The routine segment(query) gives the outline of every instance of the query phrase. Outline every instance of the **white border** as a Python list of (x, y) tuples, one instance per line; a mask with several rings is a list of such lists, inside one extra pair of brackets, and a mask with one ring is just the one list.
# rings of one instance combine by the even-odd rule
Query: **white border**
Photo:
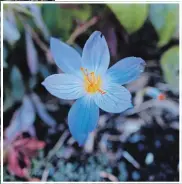
[[(180, 0), (173, 0), (175, 1), (167, 0), (159, 0), (161, 1), (155, 0), (152, 1), (148, 0), (139, 0), (141, 1), (135, 0), (130, 1), (132, 0), (125, 1), (120, 0), (114, 1), (108, 0), (100, 1), (96, 0), (86, 1), (82, 0), (80, 1), (74, 0), (60, 1), (57, 0), (53, 1), (41, 1), (37, 2), (33, 1), (1, 1), (1, 163), (3, 163), (3, 152), (2, 154), (3, 146), (3, 8), (4, 4), (59, 4), (68, 3), (72, 4), (77, 3), (84, 4), (88, 3), (93, 4), (98, 4), (113, 3), (111, 4), (118, 3), (148, 3), (146, 4), (154, 3), (158, 4), (163, 3), (170, 3), (172, 4), (177, 3), (180, 5), (179, 8), (179, 19), (180, 23), (179, 30), (179, 37), (180, 57), (179, 67), (180, 69), (180, 83), (179, 104), (179, 108), (182, 109), (182, 79), (181, 81), (182, 75), (182, 55), (181, 57), (182, 49), (182, 38), (181, 40), (182, 32), (181, 28), (182, 22), (182, 1)], [(88, 184), (95, 183), (126, 183), (130, 184), (135, 183), (148, 183), (146, 184), (155, 183), (159, 184), (162, 183), (181, 183), (182, 181), (182, 166), (181, 162), (182, 158), (182, 147), (181, 142), (179, 142), (179, 150), (180, 148), (179, 157), (180, 161), (179, 162), (179, 182), (10, 182), (3, 182), (3, 164), (1, 164), (1, 183), (6, 184), (13, 184), (34, 183), (36, 184), (41, 183), (45, 183), (43, 184), (49, 183), (53, 184), (54, 183), (66, 183), (64, 184), (73, 183), (90, 183)], [(182, 142), (182, 118), (180, 113), (179, 115), (179, 125), (180, 129), (179, 131), (180, 135), (180, 139), (178, 140)]]
[(1, 28), (1, 155), (0, 153), (1, 157), (1, 183), (3, 180), (3, 150), (2, 152), (3, 148), (3, 5), (1, 2), (1, 26), (0, 24)]
[(118, 3), (123, 4), (121, 3), (128, 4), (136, 3), (140, 4), (144, 3), (149, 4), (163, 4), (161, 3), (170, 4), (176, 4), (174, 3), (180, 4), (182, 1), (180, 0), (173, 0), (175, 1), (169, 0), (160, 0), (162, 1), (156, 0), (139, 0), (141, 1), (135, 0), (113, 0), (115, 1), (107, 0), (100, 0), (102, 1), (96, 0), (89, 0), (91, 1), (79, 0), (63, 0), (59, 1), (58, 0), (54, 1), (1, 1), (2, 6), (4, 4), (67, 4), (65, 3), (73, 4), (77, 3), (84, 4), (107, 4), (105, 3), (116, 4)]
[(179, 83), (179, 107), (180, 111), (179, 112), (179, 134), (180, 132), (179, 139), (180, 137), (179, 142), (179, 169), (180, 173), (179, 171), (180, 177), (179, 175), (179, 181), (182, 182), (182, 165), (181, 160), (182, 162), (182, 117), (180, 112), (182, 112), (181, 109), (182, 111), (182, 57), (181, 52), (182, 54), (182, 28), (181, 30), (182, 22), (182, 4), (180, 1), (179, 12), (179, 46), (180, 50), (179, 54), (180, 58), (179, 67), (180, 74)]

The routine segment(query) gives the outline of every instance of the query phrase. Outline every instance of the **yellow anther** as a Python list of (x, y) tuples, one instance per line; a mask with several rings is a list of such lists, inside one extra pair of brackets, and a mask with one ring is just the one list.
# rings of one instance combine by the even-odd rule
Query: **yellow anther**
[(100, 89), (97, 90), (102, 94), (105, 94), (106, 92)]
[(92, 72), (88, 73), (88, 70), (81, 67), (80, 69), (82, 72), (84, 76), (84, 84), (85, 88), (88, 93), (94, 93), (98, 92), (102, 94), (103, 94), (107, 93), (105, 92), (101, 89), (100, 89), (102, 81), (100, 77), (101, 76), (97, 76), (97, 78), (94, 72)]

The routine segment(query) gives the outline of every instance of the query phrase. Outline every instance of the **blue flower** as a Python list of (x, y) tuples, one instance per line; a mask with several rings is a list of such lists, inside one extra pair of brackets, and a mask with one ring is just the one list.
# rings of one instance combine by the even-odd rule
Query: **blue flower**
[(144, 69), (145, 63), (143, 59), (135, 57), (128, 57), (121, 60), (108, 69), (110, 58), (109, 50), (105, 38), (99, 31), (95, 31), (88, 39), (83, 49), (82, 57), (71, 47), (55, 38), (51, 38), (50, 45), (51, 52), (58, 67), (65, 73), (52, 75), (46, 78), (44, 82), (42, 83), (51, 94), (59, 98), (69, 100), (78, 99), (71, 108), (68, 115), (68, 123), (70, 131), (75, 140), (82, 146), (85, 142), (89, 133), (93, 131), (96, 127), (99, 119), (99, 108), (107, 112), (116, 113), (120, 113), (132, 107), (131, 98), (131, 94), (126, 88), (120, 85), (126, 84), (138, 78), (141, 73)]

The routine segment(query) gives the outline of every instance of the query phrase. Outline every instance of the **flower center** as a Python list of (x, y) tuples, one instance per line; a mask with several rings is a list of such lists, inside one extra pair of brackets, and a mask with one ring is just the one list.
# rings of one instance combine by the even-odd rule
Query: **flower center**
[(88, 70), (81, 67), (80, 69), (82, 72), (84, 76), (84, 86), (87, 92), (89, 93), (93, 93), (100, 92), (101, 94), (105, 94), (107, 92), (105, 92), (101, 89), (100, 89), (102, 81), (100, 76), (96, 76), (94, 72), (89, 73)]

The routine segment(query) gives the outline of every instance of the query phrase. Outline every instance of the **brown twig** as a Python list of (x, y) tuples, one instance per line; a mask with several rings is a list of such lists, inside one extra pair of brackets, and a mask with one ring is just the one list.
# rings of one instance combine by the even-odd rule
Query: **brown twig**
[(42, 41), (41, 40), (36, 32), (28, 25), (25, 25), (30, 29), (30, 33), (32, 37), (40, 48), (44, 51), (48, 61), (51, 63), (53, 63), (53, 60), (50, 50), (46, 44)]
[(25, 20), (21, 17), (18, 18), (22, 21), (25, 28), (29, 33), (34, 40), (40, 48), (44, 51), (48, 61), (51, 63), (53, 63), (53, 59), (49, 49), (47, 45), (42, 41), (41, 40), (38, 35), (32, 28), (29, 24), (27, 24)]
[[(53, 58), (51, 54), (50, 50), (46, 44), (41, 40), (36, 32), (27, 24), (26, 24), (24, 20), (23, 19), (25, 27), (27, 27), (27, 30), (29, 30), (29, 32), (34, 40), (40, 48), (44, 51), (48, 61), (51, 63), (55, 63), (53, 62)], [(90, 27), (97, 23), (98, 19), (98, 17), (96, 16), (94, 17), (87, 22), (80, 26), (77, 26), (77, 27), (73, 32), (67, 41), (67, 44), (73, 44), (76, 38), (83, 33)]]
[(37, 33), (27, 24), (26, 23), (26, 28), (27, 26), (29, 30), (30, 28), (30, 32), (32, 37), (43, 51), (45, 52), (49, 52), (49, 48), (41, 41)]
[(45, 159), (45, 163), (44, 161), (45, 167), (44, 172), (43, 172), (41, 181), (47, 181), (47, 178), (49, 174), (49, 171), (48, 164), (50, 160), (57, 152), (61, 147), (68, 136), (69, 132), (67, 131), (66, 130), (57, 142), (56, 144), (51, 151), (50, 151)]
[(115, 176), (112, 174), (108, 173), (104, 171), (101, 171), (100, 173), (100, 177), (104, 178), (108, 178), (110, 181), (114, 182), (118, 182), (119, 181), (116, 176)]
[(71, 35), (69, 39), (67, 41), (68, 44), (73, 44), (75, 40), (79, 35), (83, 33), (89, 28), (94, 25), (98, 22), (98, 17), (96, 16), (94, 17), (87, 22), (82, 25), (77, 27)]

